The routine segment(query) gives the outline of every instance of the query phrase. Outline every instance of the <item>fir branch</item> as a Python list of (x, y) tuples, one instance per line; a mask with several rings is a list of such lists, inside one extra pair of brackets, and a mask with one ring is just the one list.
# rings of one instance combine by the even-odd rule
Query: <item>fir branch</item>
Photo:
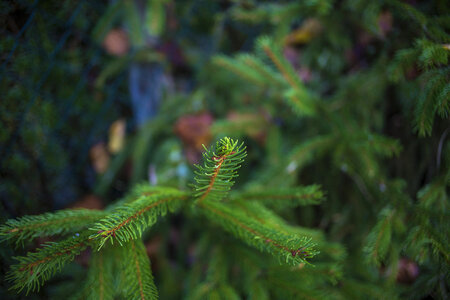
[(448, 81), (442, 88), (440, 92), (437, 93), (436, 105), (437, 109), (437, 113), (443, 118), (448, 118), (450, 115), (450, 84)]
[(217, 295), (221, 299), (240, 299), (237, 293), (228, 282), (230, 265), (228, 253), (229, 249), (225, 249), (224, 247), (216, 246), (211, 253), (206, 276), (205, 281), (198, 284), (199, 288), (193, 289), (191, 293), (188, 295), (187, 299), (203, 299), (208, 298), (208, 299)]
[(217, 246), (211, 252), (206, 277), (206, 281), (211, 283), (215, 285), (226, 282), (228, 277), (229, 269), (229, 263), (227, 260), (226, 251), (224, 251), (223, 247)]
[(381, 135), (372, 133), (365, 133), (364, 136), (361, 136), (360, 140), (363, 141), (363, 145), (366, 149), (368, 153), (373, 152), (386, 157), (391, 157), (397, 155), (401, 152), (402, 146), (398, 140)]
[(440, 115), (449, 116), (448, 107), (449, 109), (448, 98), (442, 99), (440, 95), (445, 94), (448, 89), (449, 72), (450, 68), (440, 69), (427, 72), (421, 76), (426, 81), (426, 85), (421, 94), (418, 105), (416, 106), (415, 117), (416, 124), (415, 129), (418, 132), (420, 136), (425, 136), (430, 135), (432, 130), (434, 119), (436, 112), (440, 112)]
[(310, 116), (315, 114), (317, 104), (313, 102), (311, 97), (306, 90), (287, 89), (283, 95), (287, 102), (295, 113), (301, 116), (306, 115)]
[(315, 204), (320, 204), (324, 199), (324, 194), (318, 185), (311, 185), (309, 186), (279, 189), (275, 188), (262, 190), (248, 191), (236, 194), (236, 198), (247, 200), (255, 200), (271, 207), (280, 208), (290, 208), (300, 206)]
[(417, 193), (417, 197), (419, 201), (418, 205), (422, 208), (439, 207), (442, 211), (446, 211), (448, 205), (447, 186), (446, 182), (450, 181), (448, 175), (444, 175), (438, 177), (430, 183), (425, 186)]
[(200, 205), (204, 210), (205, 215), (214, 222), (222, 226), (225, 230), (230, 232), (237, 237), (240, 238), (248, 244), (257, 248), (262, 251), (270, 253), (276, 257), (281, 261), (295, 265), (301, 263), (307, 263), (307, 259), (311, 258), (319, 253), (312, 248), (316, 245), (311, 242), (311, 239), (305, 237), (301, 238), (294, 235), (287, 235), (264, 225), (260, 222), (241, 211), (231, 205), (227, 205), (213, 201), (203, 201)]
[(341, 260), (346, 256), (346, 252), (344, 248), (339, 245), (341, 244), (327, 242), (323, 233), (319, 230), (296, 226), (289, 225), (285, 220), (258, 201), (251, 201), (246, 200), (242, 201), (235, 201), (231, 204), (251, 218), (253, 218), (262, 224), (288, 236), (302, 236), (313, 239), (317, 244), (317, 250), (329, 256), (334, 260)]
[(270, 38), (266, 37), (261, 37), (257, 42), (258, 45), (270, 59), (289, 85), (297, 92), (304, 93), (304, 88), (303, 84), (300, 80), (299, 76), (296, 73), (292, 66), (283, 56), (280, 49), (278, 47), (274, 46), (274, 42)]
[(41, 285), (59, 271), (67, 263), (71, 261), (92, 243), (87, 234), (82, 234), (80, 235), (76, 235), (60, 242), (50, 242), (44, 245), (35, 252), (29, 252), (25, 257), (14, 257), (20, 262), (17, 264), (12, 266), (10, 271), (7, 276), (7, 280), (13, 283), (12, 288), (18, 290), (19, 292), (25, 289), (27, 294), (31, 291), (39, 290)]
[(261, 86), (267, 85), (267, 82), (257, 73), (252, 69), (243, 64), (236, 59), (230, 58), (226, 56), (222, 55), (217, 55), (212, 59), (212, 63), (220, 67), (228, 70), (236, 74), (246, 80), (256, 85)]
[(109, 206), (106, 210), (109, 212), (116, 210), (119, 207), (127, 203), (131, 203), (135, 201), (140, 199), (144, 196), (148, 197), (166, 193), (178, 192), (179, 190), (175, 188), (171, 187), (161, 186), (154, 186), (147, 183), (140, 183), (133, 187), (133, 188), (124, 198)]
[(89, 267), (89, 271), (87, 275), (87, 280), (84, 292), (86, 293), (86, 298), (82, 298), (84, 299), (101, 300), (114, 299), (114, 294), (115, 290), (114, 285), (114, 277), (113, 275), (115, 258), (113, 254), (114, 249), (106, 248), (101, 251), (97, 252), (93, 252), (92, 255)]
[(258, 39), (257, 43), (257, 47), (265, 53), (273, 63), (290, 87), (284, 93), (284, 97), (289, 105), (291, 106), (294, 112), (300, 115), (313, 115), (317, 109), (317, 102), (303, 84), (298, 75), (292, 66), (284, 57), (279, 47), (275, 45), (274, 41), (268, 37), (265, 36)]
[[(304, 265), (302, 264), (296, 267), (291, 267), (283, 265), (275, 266), (268, 269), (261, 281), (272, 290), (277, 297), (283, 299), (329, 299), (326, 295), (329, 296), (329, 291), (325, 289), (328, 283), (336, 284), (337, 280), (342, 277), (340, 267), (333, 264), (325, 263), (318, 264), (315, 264), (315, 267), (304, 271)], [(330, 299), (335, 299), (331, 296)]]
[(50, 236), (54, 235), (71, 233), (85, 228), (97, 220), (100, 219), (106, 215), (104, 211), (85, 209), (72, 209), (70, 210), (62, 210), (52, 213), (46, 213), (41, 215), (31, 216), (26, 216), (16, 219), (10, 219), (5, 224), (0, 226), (0, 239), (15, 241), (16, 244), (23, 243), (37, 237)]
[(141, 240), (132, 240), (122, 246), (121, 248), (122, 252), (122, 259), (121, 264), (125, 274), (124, 278), (125, 282), (123, 284), (125, 291), (124, 291), (127, 299), (158, 299), (158, 294), (157, 289), (154, 283), (153, 277), (150, 266), (150, 261), (147, 255), (145, 247)]
[(252, 114), (244, 115), (244, 114), (236, 117), (224, 120), (215, 121), (211, 127), (211, 131), (213, 135), (226, 134), (237, 136), (243, 136), (245, 135), (250, 136), (254, 136), (267, 129), (270, 125), (267, 119), (260, 115), (256, 114)]
[(392, 234), (392, 227), (393, 219), (395, 215), (395, 211), (389, 207), (385, 207), (380, 213), (379, 221), (368, 236), (366, 246), (364, 250), (367, 255), (367, 260), (377, 265), (378, 265), (384, 260), (389, 248), (391, 240)]
[(90, 237), (99, 240), (99, 249), (109, 240), (113, 243), (115, 239), (121, 245), (131, 239), (137, 239), (141, 237), (144, 230), (148, 227), (156, 223), (157, 217), (166, 215), (167, 211), (175, 212), (188, 197), (187, 193), (175, 190), (168, 191), (161, 192), (154, 194), (152, 193), (148, 195), (144, 193), (136, 200), (119, 206), (114, 210), (105, 218), (97, 222), (90, 230), (97, 232)]
[(412, 48), (407, 49), (403, 49), (396, 52), (395, 57), (392, 61), (388, 68), (388, 72), (390, 79), (397, 83), (401, 80), (405, 80), (405, 74), (408, 69), (413, 67), (417, 62), (417, 58), (420, 53), (418, 49)]
[(433, 67), (446, 66), (449, 60), (450, 52), (439, 43), (434, 43), (426, 39), (421, 39), (416, 41), (416, 47), (419, 49), (420, 53), (418, 60), (420, 67), (424, 69), (429, 69)]
[[(430, 244), (435, 256), (439, 254), (443, 257), (448, 265), (450, 265), (450, 252), (448, 232), (450, 216), (449, 211), (445, 206), (441, 212), (442, 205), (437, 211), (436, 209), (437, 205), (432, 206), (434, 209), (427, 207), (420, 202), (415, 208), (415, 217), (420, 225), (418, 229), (420, 234), (425, 241), (422, 241), (423, 244)], [(439, 223), (429, 221), (431, 220), (440, 220)], [(447, 200), (447, 197), (443, 199)]]
[(208, 149), (204, 147), (206, 151), (203, 154), (204, 164), (203, 166), (195, 165), (198, 170), (194, 172), (196, 173), (195, 181), (198, 183), (194, 185), (195, 192), (194, 195), (198, 200), (198, 204), (205, 200), (221, 200), (231, 188), (234, 183), (233, 179), (238, 176), (237, 172), (246, 154), (243, 144), (238, 145), (238, 142), (226, 137), (217, 142), (215, 148)]
[(236, 201), (231, 204), (251, 218), (253, 218), (257, 221), (265, 226), (270, 227), (278, 232), (288, 235), (297, 234), (292, 228), (291, 226), (287, 225), (285, 221), (271, 210), (266, 207), (262, 204), (258, 202), (254, 201), (242, 201)]
[(240, 54), (236, 56), (237, 60), (241, 61), (245, 64), (251, 69), (257, 72), (266, 80), (267, 84), (272, 85), (276, 85), (278, 86), (284, 83), (283, 78), (277, 73), (276, 73), (260, 59), (252, 54), (244, 53), (245, 54)]

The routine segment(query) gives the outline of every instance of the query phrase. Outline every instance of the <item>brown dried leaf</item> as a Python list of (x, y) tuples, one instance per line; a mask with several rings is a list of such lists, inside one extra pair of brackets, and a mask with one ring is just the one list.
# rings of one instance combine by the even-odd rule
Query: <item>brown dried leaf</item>
[(193, 115), (185, 115), (178, 119), (174, 127), (174, 130), (176, 134), (182, 141), (184, 145), (189, 162), (197, 162), (200, 154), (202, 150), (202, 144), (208, 145), (210, 143), (212, 136), (210, 131), (210, 127), (213, 121), (213, 118), (211, 114), (207, 112), (199, 114)]
[(100, 174), (104, 173), (107, 169), (109, 164), (110, 158), (110, 156), (108, 152), (104, 143), (100, 142), (93, 146), (90, 150), (90, 156), (93, 167), (96, 172)]
[(88, 194), (90, 195), (86, 195), (79, 200), (74, 203), (69, 207), (74, 208), (82, 208), (98, 210), (102, 210), (104, 207), (102, 200), (97, 196), (92, 194)]
[(109, 138), (108, 149), (110, 153), (114, 154), (120, 151), (123, 147), (125, 139), (126, 129), (126, 122), (124, 119), (120, 119), (113, 122), (114, 123), (110, 126), (109, 133)]
[(111, 55), (118, 56), (122, 56), (128, 53), (130, 46), (128, 35), (124, 30), (120, 29), (111, 29), (105, 37), (104, 42), (103, 40), (103, 45), (107, 53)]
[(212, 123), (213, 119), (212, 115), (209, 113), (203, 113), (196, 115), (186, 115), (178, 119), (175, 125), (175, 133), (178, 135), (185, 145), (200, 150), (202, 149), (202, 144), (208, 144), (211, 139), (210, 127)]

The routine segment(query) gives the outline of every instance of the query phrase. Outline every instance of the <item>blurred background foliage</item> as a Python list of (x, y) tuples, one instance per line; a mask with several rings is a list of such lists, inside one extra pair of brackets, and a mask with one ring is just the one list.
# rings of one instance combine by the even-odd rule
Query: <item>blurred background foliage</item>
[[(245, 189), (321, 184), (327, 195), (327, 201), (321, 206), (279, 211), (293, 223), (321, 230), (330, 241), (343, 244), (348, 253), (340, 258), (328, 297), (346, 299), (366, 297), (376, 299), (397, 297), (447, 299), (449, 286), (448, 197), (450, 147), (448, 141), (449, 90), (450, 8), (447, 1), (363, 1), (357, 0), (255, 1), (247, 0), (211, 1), (193, 0), (176, 2), (167, 0), (103, 1), (23, 1), (0, 2), (1, 35), (0, 100), (1, 220), (70, 207), (102, 208), (122, 195), (138, 182), (144, 181), (184, 188), (192, 179), (192, 164), (199, 162), (202, 145), (225, 135), (242, 138), (248, 146), (249, 156), (236, 184), (247, 182)], [(190, 224), (180, 216), (174, 216), (156, 227), (147, 238), (147, 249), (162, 299), (179, 298), (186, 293), (186, 285), (198, 286), (197, 270), (189, 272), (189, 262), (193, 246), (203, 247), (195, 233), (202, 224)], [(82, 258), (32, 297), (39, 298), (55, 297), (76, 287), (76, 278), (83, 277), (87, 258)], [(5, 246), (1, 248), (2, 274), (6, 271), (15, 250)], [(271, 297), (305, 298), (285, 291), (295, 288), (275, 284), (280, 291)], [(2, 281), (0, 295), (3, 299), (16, 297)], [(206, 297), (199, 289), (198, 298)]]

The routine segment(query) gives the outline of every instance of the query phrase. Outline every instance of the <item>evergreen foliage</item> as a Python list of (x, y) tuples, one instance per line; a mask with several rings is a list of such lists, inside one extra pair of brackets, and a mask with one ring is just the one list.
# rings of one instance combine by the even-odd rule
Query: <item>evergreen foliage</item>
[[(0, 65), (0, 87), (3, 97), (0, 103), (0, 194), (2, 207), (0, 231), (2, 270), (11, 269), (6, 277), (9, 282), (0, 285), (0, 298), (23, 298), (22, 292), (42, 298), (117, 299), (447, 299), (450, 288), (449, 205), (450, 161), (449, 96), (450, 8), (447, 1), (356, 0), (260, 1), (176, 1), (148, 0), (100, 2), (80, 1), (27, 1), (0, 3), (0, 15), (4, 25), (0, 48), (7, 51)], [(99, 173), (88, 159), (94, 146), (109, 147), (108, 127), (118, 119), (125, 119), (123, 147), (117, 152), (105, 150), (110, 164)], [(118, 30), (126, 37), (129, 49), (121, 55), (111, 54), (105, 45), (105, 36)], [(106, 206), (103, 210), (67, 209), (74, 200), (91, 193)], [(157, 102), (149, 117), (141, 119), (146, 103)], [(238, 137), (244, 144), (224, 136)]]
[(74, 295), (73, 299), (114, 299), (115, 284), (114, 279), (114, 266), (116, 258), (110, 248), (109, 250), (105, 251), (92, 253), (92, 257), (90, 261), (88, 274), (87, 272), (85, 285), (80, 292)]
[(314, 244), (312, 244), (310, 239), (293, 235), (288, 235), (268, 227), (261, 223), (261, 221), (254, 219), (247, 214), (232, 206), (228, 206), (218, 203), (207, 202), (200, 205), (207, 211), (206, 216), (211, 218), (211, 221), (215, 222), (221, 225), (225, 230), (230, 232), (237, 237), (242, 239), (250, 245), (267, 252), (271, 253), (281, 261), (285, 260), (285, 262), (294, 265), (306, 262), (306, 259), (314, 256), (319, 253), (313, 249)]
[(124, 290), (124, 294), (127, 299), (158, 299), (157, 289), (153, 281), (153, 276), (151, 272), (150, 263), (145, 247), (141, 241), (136, 241), (132, 240), (122, 247), (121, 266), (123, 269), (125, 281), (123, 284)]
[(39, 290), (40, 286), (62, 268), (66, 263), (70, 262), (86, 248), (90, 242), (90, 241), (85, 232), (83, 235), (77, 234), (60, 242), (50, 242), (44, 245), (35, 252), (30, 252), (25, 256), (16, 258), (18, 263), (12, 266), (7, 278), (9, 280), (13, 283), (12, 288), (17, 289), (19, 292), (26, 288), (27, 294), (31, 291)]
[[(157, 217), (177, 211), (183, 203), (189, 201), (209, 219), (248, 244), (262, 251), (270, 253), (281, 263), (285, 263), (295, 266), (305, 263), (319, 253), (314, 247), (311, 237), (304, 236), (284, 225), (263, 206), (263, 199), (277, 201), (280, 197), (295, 206), (315, 203), (322, 198), (323, 194), (317, 186), (313, 186), (285, 191), (280, 195), (275, 195), (275, 191), (252, 193), (236, 194), (237, 199), (229, 203), (223, 201), (231, 187), (246, 154), (245, 147), (236, 140), (225, 137), (217, 142), (215, 148), (205, 149), (203, 156), (204, 166), (197, 165), (194, 191), (189, 193), (170, 188), (139, 185), (126, 197), (110, 209), (103, 211), (71, 210), (12, 220), (2, 227), (2, 234), (5, 240), (17, 239), (23, 242), (25, 237), (31, 238), (44, 235), (82, 231), (60, 242), (52, 242), (24, 257), (17, 257), (18, 263), (12, 267), (8, 277), (13, 283), (13, 288), (20, 290), (35, 291), (65, 265), (89, 246), (94, 252), (91, 259), (90, 270), (85, 284), (85, 288), (79, 296), (91, 299), (113, 299), (115, 291), (112, 272), (123, 272), (123, 293), (127, 299), (158, 299), (157, 291), (153, 281), (148, 257), (141, 238), (144, 231), (157, 222)], [(210, 291), (210, 298), (214, 294), (234, 298), (239, 298), (232, 287), (216, 280), (220, 287)], [(236, 203), (246, 199), (256, 199), (254, 205), (243, 204), (244, 210)], [(113, 251), (121, 251), (119, 263), (112, 263), (115, 259)], [(33, 231), (29, 230), (18, 236), (16, 229), (24, 230), (33, 225)], [(221, 271), (211, 264), (212, 272), (223, 275)], [(194, 293), (193, 299), (205, 292), (200, 290)], [(263, 210), (267, 210), (263, 219), (258, 217)], [(54, 228), (58, 225), (60, 230)], [(261, 198), (261, 204), (257, 203)]]
[(8, 220), (4, 225), (0, 226), (0, 235), (3, 240), (10, 240), (22, 245), (29, 240), (39, 237), (58, 235), (64, 235), (85, 229), (93, 222), (106, 215), (103, 211), (84, 209), (74, 209), (70, 210), (61, 210), (54, 213), (47, 213), (42, 215), (32, 216), (26, 216), (16, 219)]
[(171, 189), (160, 191), (156, 194), (152, 195), (151, 189), (148, 191), (141, 187), (139, 191), (140, 196), (132, 202), (126, 203), (113, 209), (107, 217), (96, 222), (91, 229), (94, 233), (92, 238), (101, 240), (99, 246), (100, 248), (109, 240), (113, 243), (115, 239), (121, 244), (130, 240), (141, 238), (143, 231), (148, 227), (156, 223), (158, 216), (165, 216), (168, 211), (173, 212), (179, 208), (183, 200), (187, 198), (187, 194), (179, 191), (172, 191)]
[(279, 210), (289, 208), (293, 208), (297, 206), (305, 205), (320, 204), (324, 198), (323, 192), (321, 191), (319, 186), (315, 185), (301, 187), (278, 189), (274, 188), (263, 191), (258, 190), (252, 191), (246, 191), (238, 194), (237, 198), (247, 202), (255, 200), (264, 204), (269, 207)]
[(197, 170), (195, 180), (197, 184), (194, 186), (197, 193), (193, 196), (197, 197), (199, 202), (207, 200), (214, 200), (219, 201), (224, 198), (234, 183), (233, 179), (237, 176), (237, 170), (242, 162), (244, 157), (246, 156), (244, 144), (237, 145), (238, 141), (234, 141), (226, 137), (218, 142), (215, 149), (205, 149), (203, 156), (204, 166), (196, 165)]

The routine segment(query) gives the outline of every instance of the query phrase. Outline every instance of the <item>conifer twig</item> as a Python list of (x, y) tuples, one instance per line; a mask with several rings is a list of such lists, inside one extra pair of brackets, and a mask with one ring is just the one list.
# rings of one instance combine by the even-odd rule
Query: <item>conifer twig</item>
[(307, 259), (311, 258), (319, 253), (312, 248), (314, 245), (309, 238), (300, 238), (293, 235), (286, 235), (262, 224), (250, 216), (227, 205), (213, 201), (205, 201), (199, 205), (205, 210), (205, 215), (210, 218), (213, 222), (217, 223), (236, 236), (242, 239), (247, 243), (261, 250), (271, 253), (281, 261), (292, 264), (307, 263)]
[(147, 255), (145, 247), (142, 241), (138, 240), (130, 240), (129, 242), (124, 244), (121, 248), (122, 257), (121, 265), (124, 271), (125, 276), (124, 277), (125, 282), (123, 283), (127, 299), (158, 299), (158, 294), (151, 271), (150, 265), (150, 261)]
[(68, 262), (72, 261), (75, 256), (79, 254), (91, 244), (91, 240), (88, 238), (88, 234), (76, 235), (58, 243), (52, 242), (45, 244), (35, 252), (29, 252), (25, 257), (15, 257), (20, 262), (17, 264), (12, 266), (10, 271), (7, 276), (7, 280), (11, 281), (13, 284), (12, 288), (16, 289), (20, 292), (21, 290), (26, 289), (27, 293), (31, 291), (39, 290), (40, 286), (57, 272)]
[(65, 210), (61, 210), (53, 213), (46, 213), (41, 215), (31, 216), (26, 216), (16, 219), (8, 220), (4, 225), (0, 226), (0, 239), (5, 240), (12, 240), (16, 242), (16, 244), (23, 243), (37, 237), (50, 236), (60, 234), (65, 234), (77, 231), (88, 226), (97, 220), (105, 216), (107, 214), (103, 211), (86, 209), (69, 209)]
[(235, 195), (237, 199), (258, 201), (275, 208), (295, 207), (301, 205), (321, 204), (325, 196), (318, 185), (309, 185), (311, 186), (278, 189), (274, 188), (270, 189), (250, 191), (246, 191)]
[(188, 198), (187, 193), (171, 189), (154, 194), (142, 194), (142, 196), (133, 202), (128, 202), (118, 207), (109, 215), (105, 218), (97, 222), (90, 230), (97, 232), (91, 236), (94, 239), (99, 239), (99, 249), (109, 240), (113, 243), (115, 239), (121, 245), (125, 242), (131, 239), (136, 239), (140, 237), (145, 229), (155, 223), (159, 215), (164, 216), (169, 209), (172, 212), (179, 208), (184, 200)]
[(204, 162), (204, 166), (196, 165), (197, 169), (195, 179), (197, 183), (194, 187), (196, 192), (194, 195), (198, 200), (196, 201), (201, 204), (205, 199), (215, 200), (219, 200), (224, 197), (234, 183), (233, 179), (238, 176), (237, 172), (246, 154), (243, 144), (238, 145), (238, 142), (228, 138), (225, 138), (216, 143), (215, 150), (204, 147), (206, 151), (203, 154)]

